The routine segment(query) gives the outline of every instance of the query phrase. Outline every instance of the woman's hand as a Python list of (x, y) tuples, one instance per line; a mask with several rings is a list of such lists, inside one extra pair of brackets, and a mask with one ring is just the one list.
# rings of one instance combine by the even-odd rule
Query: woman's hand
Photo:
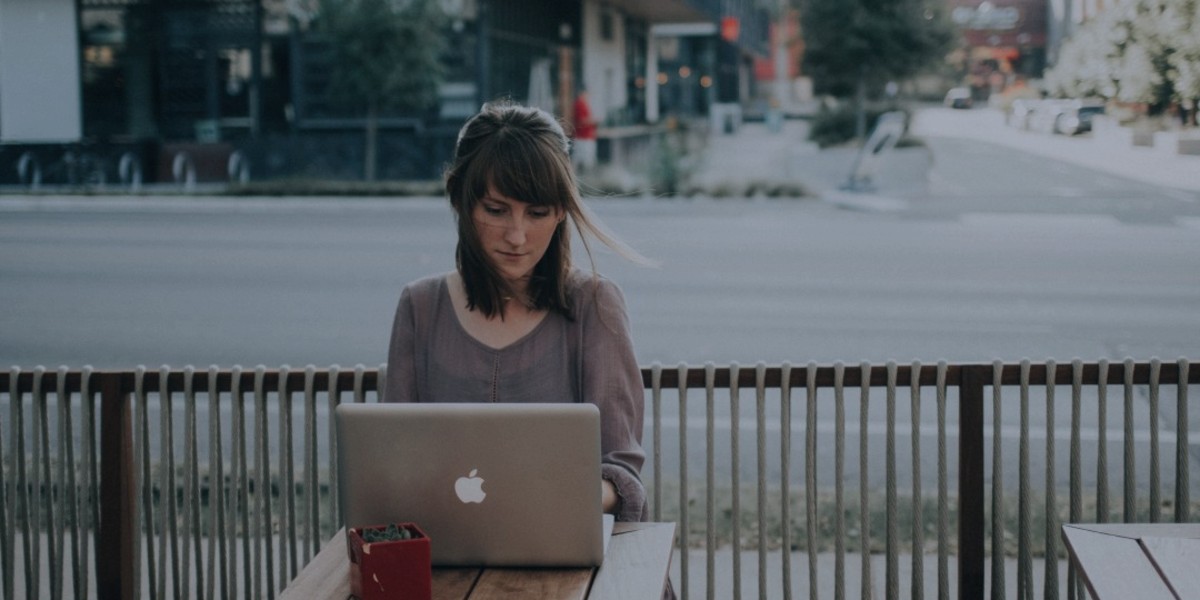
[(610, 480), (602, 479), (602, 511), (607, 514), (613, 514), (617, 512), (619, 499), (614, 485)]

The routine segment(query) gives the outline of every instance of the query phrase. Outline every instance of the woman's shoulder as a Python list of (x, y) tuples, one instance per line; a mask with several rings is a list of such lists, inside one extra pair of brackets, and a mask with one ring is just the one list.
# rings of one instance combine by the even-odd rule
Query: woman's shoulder
[(603, 296), (615, 293), (620, 293), (620, 288), (615, 282), (598, 273), (585, 271), (578, 268), (573, 268), (567, 278), (568, 291), (572, 294), (578, 294), (582, 296), (599, 294)]
[(443, 273), (423, 277), (412, 281), (405, 285), (404, 289), (410, 294), (416, 296), (426, 296), (440, 292), (450, 273)]
[(444, 284), (451, 273), (442, 273), (444, 274), (431, 275), (412, 281), (405, 285), (401, 294), (402, 301), (406, 298), (413, 305), (426, 306), (435, 301), (441, 296)]
[(604, 276), (593, 272), (588, 272), (578, 269), (573, 269), (568, 279), (569, 289), (576, 307), (577, 315), (585, 315), (587, 311), (612, 312), (624, 312), (624, 296), (618, 284)]

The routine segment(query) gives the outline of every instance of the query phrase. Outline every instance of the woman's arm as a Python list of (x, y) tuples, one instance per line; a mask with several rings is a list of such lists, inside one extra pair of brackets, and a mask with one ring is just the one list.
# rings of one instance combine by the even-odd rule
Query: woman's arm
[(644, 392), (640, 371), (635, 358), (624, 300), (618, 287), (609, 280), (600, 279), (584, 287), (582, 293), (589, 296), (580, 300), (582, 331), (582, 380), (584, 400), (598, 405), (601, 415), (602, 489), (605, 494), (605, 511), (614, 513), (619, 521), (640, 521), (647, 517), (645, 491), (639, 475), (645, 458), (641, 444), (644, 414)]
[(602, 486), (602, 509), (604, 513), (611, 513), (615, 514), (619, 506), (619, 497), (615, 486), (611, 481), (602, 478), (601, 482)]
[(401, 293), (394, 319), (389, 345), (386, 378), (384, 384), (382, 402), (411, 402), (418, 401), (415, 373), (415, 320), (410, 289), (406, 286)]

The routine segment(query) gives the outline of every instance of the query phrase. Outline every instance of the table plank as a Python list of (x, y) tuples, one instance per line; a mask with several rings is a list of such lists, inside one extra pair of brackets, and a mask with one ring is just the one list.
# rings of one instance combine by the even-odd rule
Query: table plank
[[(314, 598), (343, 599), (350, 598), (349, 566), (344, 529), (340, 529), (322, 549), (284, 590), (278, 600), (310, 600)], [(436, 568), (432, 574), (432, 599), (437, 600), (461, 600), (467, 597), (479, 576), (480, 568)]]
[(343, 599), (350, 597), (349, 568), (349, 561), (344, 529), (341, 529), (324, 545), (320, 551), (300, 572), (279, 595), (278, 600), (310, 600), (317, 598)]
[(1074, 528), (1137, 540), (1146, 537), (1181, 538), (1195, 538), (1200, 539), (1200, 523), (1112, 523), (1108, 524), (1088, 523), (1073, 523), (1069, 526)]
[(1200, 591), (1200, 539), (1155, 537), (1145, 537), (1140, 543), (1163, 577), (1178, 597), (1183, 598)]
[(1133, 598), (1144, 600), (1175, 600), (1175, 596), (1148, 558), (1137, 540), (1121, 536), (1098, 532), (1072, 525), (1063, 525), (1063, 534), (1072, 558), (1094, 600), (1122, 600)]
[(605, 561), (597, 572), (588, 600), (660, 600), (665, 586), (674, 543), (676, 527), (674, 523), (640, 523), (614, 529)]
[[(543, 599), (583, 600), (593, 598), (659, 600), (669, 567), (675, 529), (674, 523), (617, 523), (604, 566), (597, 570), (589, 568), (559, 569), (518, 569), (434, 568), (432, 575), (433, 599), (438, 600), (482, 600), (525, 597)], [(350, 573), (344, 530), (339, 530), (279, 595), (279, 600), (347, 599), (350, 593)]]
[(545, 568), (490, 568), (484, 570), (470, 596), (470, 600), (497, 600), (526, 598), (543, 600), (586, 600), (589, 584), (592, 578), (593, 568), (565, 568), (561, 569)]
[(461, 600), (467, 598), (480, 575), (481, 570), (477, 568), (440, 568), (433, 568), (432, 577), (432, 600)]

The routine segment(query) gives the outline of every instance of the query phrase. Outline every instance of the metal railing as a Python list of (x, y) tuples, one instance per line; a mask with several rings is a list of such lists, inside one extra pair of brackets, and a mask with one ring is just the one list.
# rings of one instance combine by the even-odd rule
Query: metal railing
[[(900, 598), (901, 560), (911, 561), (908, 597), (983, 598), (990, 579), (991, 598), (1010, 597), (1005, 572), (1015, 556), (1017, 598), (1033, 598), (1034, 552), (1042, 554), (1044, 598), (1082, 598), (1073, 576), (1059, 581), (1060, 521), (1192, 519), (1187, 384), (1200, 382), (1199, 366), (1182, 359), (1176, 362), (970, 364), (717, 366), (642, 369), (647, 391), (647, 481), (654, 518), (679, 522), (678, 590), (682, 598), (692, 597), (692, 568), (704, 571), (704, 596), (714, 598), (718, 571), (731, 577), (734, 598), (754, 582), (743, 580), (743, 549), (757, 558), (757, 596), (765, 598), (771, 585), (792, 596), (791, 557), (798, 550), (808, 562), (808, 596), (844, 598), (848, 582), (857, 582), (863, 599), (881, 595), (870, 556), (883, 554), (882, 596)], [(0, 598), (273, 598), (337, 529), (335, 440), (328, 416), (339, 402), (377, 401), (382, 369), (171, 369), (123, 371), (16, 369), (0, 372), (0, 517)], [(1122, 511), (1110, 511), (1108, 393), (1111, 385), (1123, 390), (1122, 434)], [(858, 503), (848, 497), (847, 456), (857, 454)], [(1172, 490), (1163, 495), (1162, 448), (1173, 449)], [(1006, 490), (1012, 451), (1016, 450), (1016, 522)], [(1033, 484), (1031, 453), (1043, 453), (1044, 485)], [(1064, 457), (1055, 442), (1066, 437), (1070, 476), (1061, 478), (1055, 466)], [(1044, 430), (1039, 433), (1029, 423), (1037, 402), (1044, 404)], [(818, 561), (833, 548), (834, 574), (818, 573)], [(1173, 412), (1174, 430), (1162, 431), (1163, 406)], [(703, 478), (690, 476), (689, 463), (703, 461)], [(727, 566), (716, 562), (721, 547), (732, 548)], [(927, 555), (937, 582), (924, 582)], [(783, 557), (777, 570), (768, 567), (769, 553)], [(730, 467), (719, 481), (716, 463), (727, 460)], [(1058, 426), (1069, 405), (1069, 431)], [(860, 573), (851, 575), (853, 554), (858, 554)], [(956, 558), (956, 581), (951, 581), (950, 557)], [(1083, 483), (1087, 468), (1094, 468), (1094, 481)], [(742, 455), (743, 446), (753, 447), (753, 461)], [(688, 429), (705, 431), (699, 444)], [(936, 523), (925, 524), (927, 503)], [(1136, 460), (1147, 442), (1146, 463)]]

